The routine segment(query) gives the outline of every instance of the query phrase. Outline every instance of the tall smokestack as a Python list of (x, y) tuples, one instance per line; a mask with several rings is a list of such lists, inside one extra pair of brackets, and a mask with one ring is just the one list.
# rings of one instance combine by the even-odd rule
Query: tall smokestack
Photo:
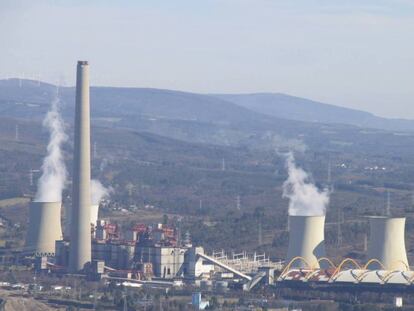
[(91, 238), (90, 215), (91, 198), (90, 187), (91, 174), (90, 159), (90, 114), (89, 91), (89, 66), (87, 61), (78, 61), (77, 66), (76, 93), (75, 127), (74, 146), (73, 182), (71, 223), (69, 269), (72, 272), (77, 272), (83, 269), (85, 264), (91, 261)]

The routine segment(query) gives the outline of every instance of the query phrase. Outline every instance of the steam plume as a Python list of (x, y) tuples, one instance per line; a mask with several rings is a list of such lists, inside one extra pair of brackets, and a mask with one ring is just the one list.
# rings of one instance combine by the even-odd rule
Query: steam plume
[(107, 198), (109, 197), (110, 191), (112, 189), (105, 188), (101, 183), (101, 182), (95, 179), (92, 179), (91, 182), (91, 204), (94, 205), (98, 205), (102, 199)]
[(296, 166), (293, 154), (289, 153), (286, 160), (286, 165), (288, 172), (288, 178), (283, 185), (283, 197), (289, 199), (289, 215), (296, 216), (296, 215), (303, 216), (320, 216), (325, 215), (326, 209), (329, 202), (329, 195), (330, 193), (328, 189), (319, 190), (311, 181), (307, 173), (302, 169)]
[(47, 149), (47, 154), (43, 161), (42, 167), (41, 168), (42, 174), (38, 182), (37, 191), (35, 197), (35, 201), (40, 202), (59, 202), (62, 198), (62, 191), (65, 185), (67, 174), (62, 152), (61, 147), (63, 143), (67, 140), (67, 136), (64, 131), (64, 124), (59, 112), (58, 105), (60, 103), (57, 93), (55, 97), (52, 101), (50, 109), (43, 120), (43, 125), (49, 132), (50, 137)]

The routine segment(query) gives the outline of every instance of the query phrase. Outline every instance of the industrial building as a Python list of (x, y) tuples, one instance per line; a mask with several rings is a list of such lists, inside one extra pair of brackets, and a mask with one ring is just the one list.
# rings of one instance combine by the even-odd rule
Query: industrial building
[[(177, 246), (177, 231), (171, 227), (160, 224), (149, 226), (141, 224), (135, 226), (129, 229), (125, 235), (128, 239), (120, 239), (121, 235), (117, 226), (100, 220), (96, 228), (95, 237), (92, 241), (92, 261), (103, 261), (108, 269), (113, 270), (139, 270), (144, 267), (146, 274), (161, 278), (170, 279), (178, 277), (190, 276), (195, 277), (214, 270), (214, 265), (207, 264), (196, 255), (205, 251), (200, 247), (194, 248), (188, 241)], [(56, 242), (56, 265), (66, 267), (70, 251), (68, 242), (62, 240)], [(167, 234), (159, 234), (164, 231)]]
[[(252, 258), (245, 253), (235, 254), (230, 258), (222, 252), (215, 253), (211, 256), (207, 255), (201, 246), (196, 247), (192, 245), (189, 235), (180, 241), (177, 229), (168, 225), (160, 224), (149, 225), (139, 224), (133, 226), (124, 232), (120, 232), (119, 227), (106, 221), (99, 220), (95, 230), (95, 236), (92, 240), (92, 255), (91, 264), (86, 266), (84, 272), (91, 275), (95, 278), (106, 277), (110, 279), (125, 279), (138, 280), (142, 282), (157, 282), (161, 279), (166, 281), (170, 280), (176, 282), (177, 279), (182, 279), (201, 287), (226, 289), (229, 283), (244, 284), (246, 290), (250, 290), (261, 281), (273, 282), (273, 270), (282, 268), (280, 263), (272, 263), (264, 254), (260, 255), (254, 254)], [(69, 241), (56, 241), (56, 253), (54, 267), (62, 267), (62, 272), (69, 261)], [(103, 268), (98, 274), (97, 270), (98, 266)]]

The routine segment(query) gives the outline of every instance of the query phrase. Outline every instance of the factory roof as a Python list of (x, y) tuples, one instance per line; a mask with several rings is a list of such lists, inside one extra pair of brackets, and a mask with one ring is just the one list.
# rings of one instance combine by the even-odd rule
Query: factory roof
[(277, 279), (280, 281), (290, 281), (313, 282), (342, 283), (369, 284), (410, 285), (414, 285), (414, 271), (400, 271), (376, 270), (354, 269), (348, 269), (340, 271), (336, 273), (331, 269), (326, 270), (322, 269), (313, 270), (307, 269), (292, 269)]

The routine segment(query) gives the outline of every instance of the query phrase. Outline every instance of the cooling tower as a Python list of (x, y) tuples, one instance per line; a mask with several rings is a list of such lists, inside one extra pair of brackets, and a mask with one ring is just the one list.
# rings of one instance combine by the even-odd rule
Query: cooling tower
[(90, 222), (93, 226), (97, 226), (96, 225), (98, 219), (99, 209), (99, 204), (95, 204), (91, 205), (91, 211)]
[[(373, 216), (374, 217), (369, 217), (370, 221), (370, 239), (368, 247), (367, 260), (376, 259), (382, 263), (386, 270), (399, 270), (404, 271), (408, 270), (408, 263), (405, 245), (405, 238), (404, 234), (405, 228), (405, 218)], [(377, 263), (375, 262), (369, 265), (369, 269), (384, 269)]]
[(90, 115), (89, 92), (89, 66), (87, 61), (78, 61), (77, 67), (76, 90), (75, 124), (73, 178), (71, 222), (69, 265), (69, 271), (76, 272), (82, 270), (85, 264), (91, 261), (91, 242), (90, 211), (91, 203), (90, 182), (91, 178), (90, 155)]
[(55, 240), (62, 240), (61, 217), (61, 202), (31, 202), (29, 209), (29, 222), (26, 241), (26, 248), (31, 251), (32, 251), (38, 256), (54, 256), (55, 252)]
[(318, 258), (325, 257), (324, 234), (324, 228), (325, 216), (289, 216), (289, 243), (287, 259), (287, 264), (296, 257), (303, 258), (306, 262), (306, 263), (302, 260), (297, 260), (291, 267), (304, 268), (308, 268), (307, 264), (314, 268), (319, 268), (320, 266), (317, 260)]

